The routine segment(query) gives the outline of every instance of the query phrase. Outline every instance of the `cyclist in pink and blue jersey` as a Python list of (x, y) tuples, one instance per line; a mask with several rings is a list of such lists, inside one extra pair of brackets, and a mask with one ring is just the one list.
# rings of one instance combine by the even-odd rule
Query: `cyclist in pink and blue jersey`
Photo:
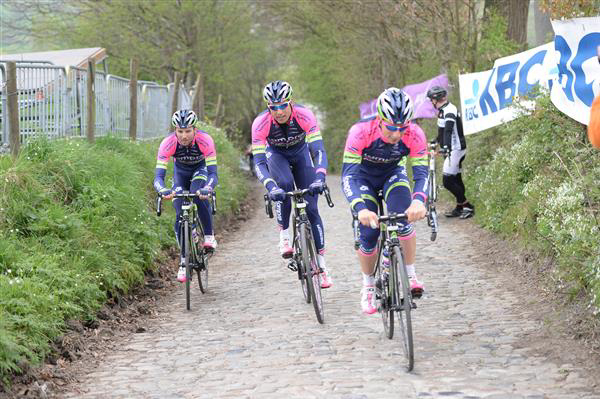
[[(353, 212), (357, 214), (359, 219), (360, 245), (357, 253), (363, 276), (363, 288), (361, 294), (361, 305), (363, 313), (370, 314), (376, 313), (374, 272), (377, 250), (377, 240), (380, 233), (377, 220), (378, 203), (377, 194), (381, 189), (389, 213), (407, 213), (408, 220), (399, 232), (413, 296), (420, 297), (424, 289), (423, 285), (417, 278), (414, 265), (416, 250), (416, 236), (412, 222), (424, 218), (426, 213), (425, 204), (427, 196), (428, 167), (425, 135), (420, 127), (411, 121), (413, 113), (413, 104), (409, 96), (402, 90), (392, 87), (381, 93), (377, 101), (378, 116), (362, 120), (352, 126), (347, 137), (343, 159), (342, 180), (342, 187)], [(405, 167), (407, 157), (411, 159), (414, 183), (414, 189), (412, 193)]]
[[(202, 198), (194, 198), (199, 214), (205, 235), (204, 248), (209, 251), (215, 251), (217, 244), (213, 230), (211, 211), (208, 199), (218, 184), (216, 151), (212, 137), (207, 133), (196, 128), (197, 118), (194, 112), (190, 110), (180, 110), (173, 114), (172, 121), (175, 131), (167, 136), (161, 143), (158, 151), (154, 182), (154, 187), (161, 196), (166, 199), (172, 199), (175, 194), (185, 190), (198, 193)], [(174, 160), (173, 188), (167, 188), (164, 181), (168, 162), (172, 156)], [(182, 208), (182, 199), (173, 199), (173, 205), (176, 211), (176, 218), (174, 228), (179, 243), (179, 219)], [(177, 279), (181, 282), (186, 282), (186, 270), (181, 259)]]
[(325, 263), (324, 254), (324, 229), (317, 205), (318, 194), (323, 192), (326, 176), (327, 158), (316, 117), (308, 108), (292, 102), (292, 88), (286, 81), (277, 80), (266, 85), (263, 91), (263, 96), (269, 108), (256, 117), (252, 126), (252, 150), (257, 177), (267, 189), (269, 197), (276, 202), (277, 221), (280, 231), (280, 240), (279, 247), (281, 255), (285, 258), (291, 258), (293, 251), (290, 242), (289, 228), (291, 209), (291, 201), (284, 193), (294, 190), (294, 185), (299, 189), (309, 188), (310, 193), (305, 196), (307, 203), (307, 212), (318, 252), (318, 261), (323, 272), (321, 278), (321, 288), (328, 288), (333, 284)]

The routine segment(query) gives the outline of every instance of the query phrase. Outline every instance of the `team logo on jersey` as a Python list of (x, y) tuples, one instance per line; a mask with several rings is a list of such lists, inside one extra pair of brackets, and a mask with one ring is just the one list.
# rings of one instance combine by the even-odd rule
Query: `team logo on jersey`
[(368, 191), (369, 188), (367, 186), (363, 185), (360, 187), (360, 191)]

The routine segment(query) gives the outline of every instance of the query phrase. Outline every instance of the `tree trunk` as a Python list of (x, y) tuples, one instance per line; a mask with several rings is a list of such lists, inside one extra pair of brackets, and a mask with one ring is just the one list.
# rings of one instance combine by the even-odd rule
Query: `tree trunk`
[(192, 102), (192, 108), (197, 115), (199, 120), (204, 121), (204, 92), (203, 81), (201, 72), (198, 71), (196, 81), (194, 87), (194, 94)]
[(540, 8), (539, 2), (534, 2), (534, 15), (535, 37), (535, 44), (536, 46), (544, 44), (552, 40), (553, 31), (549, 15), (543, 12)]
[(137, 96), (137, 91), (138, 61), (135, 57), (130, 60), (130, 80), (129, 84), (130, 96), (130, 109), (129, 132), (129, 136), (130, 140), (135, 141), (137, 134), (137, 105), (138, 101)]
[(512, 40), (525, 47), (527, 43), (527, 25), (529, 6), (530, 0), (485, 0), (485, 15), (489, 15), (490, 10), (494, 9), (504, 17), (507, 23), (507, 38)]
[(507, 34), (508, 38), (514, 41), (524, 47), (527, 45), (527, 26), (529, 6), (529, 0), (508, 0), (508, 25)]

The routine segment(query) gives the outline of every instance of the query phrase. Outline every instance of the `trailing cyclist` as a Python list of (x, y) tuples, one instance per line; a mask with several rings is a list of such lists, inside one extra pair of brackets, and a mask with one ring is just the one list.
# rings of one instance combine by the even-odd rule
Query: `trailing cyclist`
[(468, 218), (474, 215), (474, 207), (467, 199), (465, 195), (465, 187), (462, 178), (462, 163), (466, 155), (466, 141), (464, 136), (461, 116), (455, 105), (449, 102), (447, 98), (447, 90), (439, 86), (434, 86), (428, 90), (427, 95), (434, 107), (439, 110), (438, 119), (438, 135), (436, 141), (442, 148), (446, 148), (449, 152), (449, 156), (445, 159), (443, 167), (443, 186), (452, 193), (456, 199), (456, 207), (452, 210), (445, 213), (445, 217), (458, 217), (462, 219)]
[(325, 264), (324, 253), (324, 229), (317, 205), (318, 195), (324, 191), (326, 176), (327, 158), (316, 117), (309, 109), (292, 101), (292, 87), (285, 81), (277, 80), (267, 84), (262, 92), (268, 108), (256, 117), (252, 126), (252, 150), (257, 177), (265, 187), (271, 200), (276, 202), (277, 221), (280, 231), (280, 240), (279, 247), (281, 256), (288, 259), (294, 254), (290, 242), (289, 228), (291, 209), (291, 201), (285, 193), (294, 190), (294, 183), (298, 189), (310, 188), (310, 194), (306, 195), (308, 216), (318, 252), (318, 261), (323, 272), (321, 276), (321, 288), (329, 288), (333, 283)]
[[(360, 245), (357, 252), (363, 276), (363, 286), (361, 298), (362, 311), (367, 314), (376, 313), (374, 271), (377, 254), (376, 247), (380, 231), (378, 225), (378, 193), (381, 189), (389, 213), (406, 213), (408, 220), (399, 231), (412, 293), (414, 297), (420, 297), (424, 289), (423, 285), (417, 278), (414, 265), (416, 252), (416, 237), (413, 222), (425, 217), (426, 211), (424, 204), (427, 197), (428, 160), (426, 150), (426, 138), (421, 128), (411, 121), (413, 113), (413, 104), (408, 94), (397, 88), (391, 87), (382, 92), (377, 101), (377, 115), (360, 121), (350, 128), (344, 151), (342, 175), (342, 189), (350, 204), (352, 211), (356, 213), (360, 222)], [(405, 167), (407, 157), (411, 158), (414, 182), (414, 190), (412, 194)]]
[[(185, 190), (198, 193), (201, 197), (193, 199), (197, 206), (200, 218), (205, 234), (204, 248), (208, 251), (214, 251), (218, 245), (214, 236), (210, 206), (208, 199), (218, 183), (216, 150), (212, 137), (207, 133), (196, 128), (197, 118), (195, 113), (191, 110), (184, 109), (175, 112), (172, 117), (172, 121), (175, 131), (167, 136), (161, 143), (159, 147), (155, 172), (154, 187), (161, 196), (166, 199), (172, 199), (174, 194)], [(182, 204), (182, 199), (174, 199), (173, 204), (176, 214), (174, 227), (178, 242), (180, 242), (179, 231), (179, 219), (181, 214)], [(165, 187), (165, 178), (167, 166), (171, 157), (174, 157), (174, 165), (173, 188)], [(186, 282), (186, 271), (182, 258), (176, 279), (181, 282)]]

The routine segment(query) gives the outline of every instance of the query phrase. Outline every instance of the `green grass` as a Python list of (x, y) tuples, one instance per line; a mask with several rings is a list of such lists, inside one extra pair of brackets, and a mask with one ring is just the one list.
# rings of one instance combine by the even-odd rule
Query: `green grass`
[(476, 221), (487, 228), (519, 242), (524, 246), (556, 259), (559, 285), (573, 296), (583, 293), (589, 297), (590, 307), (598, 315), (600, 306), (600, 152), (588, 143), (585, 126), (569, 118), (556, 109), (546, 95), (537, 99), (537, 108), (532, 115), (523, 116), (499, 128), (469, 137), (466, 178), (468, 199), (473, 199), (477, 208)]
[[(175, 244), (172, 209), (158, 219), (154, 210), (155, 195), (152, 186), (158, 141), (136, 143), (110, 137), (98, 139), (94, 145), (81, 140), (34, 141), (24, 147), (14, 164), (8, 156), (0, 157), (0, 380), (7, 382), (10, 375), (17, 372), (26, 364), (39, 364), (49, 352), (51, 341), (65, 332), (65, 321), (70, 319), (91, 320), (108, 297), (126, 293), (142, 281), (145, 271), (155, 268), (155, 261), (164, 254), (163, 249)], [(220, 214), (227, 214), (237, 209), (247, 190), (238, 168), (239, 154), (216, 128), (205, 127), (216, 141), (220, 182), (217, 191)]]

